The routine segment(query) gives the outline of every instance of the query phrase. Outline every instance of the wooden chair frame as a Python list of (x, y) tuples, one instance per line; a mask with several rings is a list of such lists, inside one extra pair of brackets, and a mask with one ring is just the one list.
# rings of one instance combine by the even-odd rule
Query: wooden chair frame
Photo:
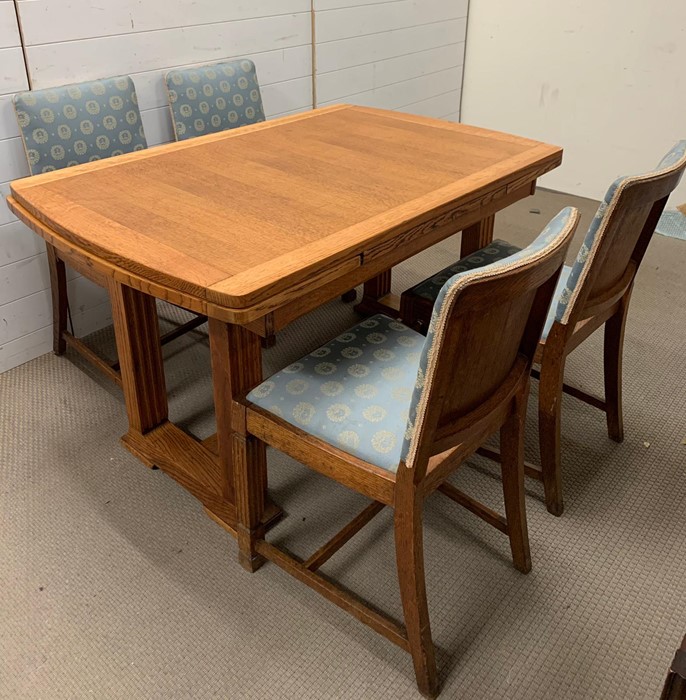
[[(46, 246), (50, 277), (53, 321), (53, 350), (56, 355), (63, 355), (69, 346), (77, 352), (93, 366), (121, 388), (122, 382), (119, 361), (111, 362), (101, 357), (79, 338), (75, 336), (73, 326), (70, 322), (70, 313), (67, 289), (66, 266), (55, 247), (46, 242)], [(207, 321), (207, 317), (199, 314), (194, 318), (164, 334), (160, 338), (160, 344), (164, 345), (193, 330)], [(82, 275), (100, 286), (107, 288), (108, 284), (106, 279), (98, 275), (91, 269), (77, 269)], [(71, 260), (69, 264), (73, 265), (75, 261)]]
[(682, 641), (671, 664), (663, 689), (660, 700), (686, 700), (686, 635)]
[[(265, 453), (252, 448), (261, 440), (316, 471), (372, 499), (371, 503), (350, 523), (304, 561), (266, 542), (259, 509), (260, 480), (248, 473), (246, 461), (235, 465), (238, 512), (237, 538), (241, 565), (254, 572), (267, 558), (411, 654), (419, 689), (428, 698), (438, 695), (438, 682), (425, 588), (422, 527), (424, 499), (437, 490), (470, 510), (509, 537), (514, 566), (525, 574), (531, 568), (524, 495), (523, 434), (531, 366), (550, 303), (579, 214), (573, 210), (560, 236), (535, 258), (530, 256), (512, 269), (479, 273), (455, 291), (446, 322), (437, 332), (435, 351), (430, 360), (410, 452), (394, 473), (357, 458), (309, 434), (247, 401), (234, 404), (239, 429), (232, 439), (245, 442), (246, 452)], [(397, 566), (405, 622), (404, 626), (339, 587), (317, 570), (385, 506), (393, 507)], [(495, 431), (500, 431), (505, 518), (446, 481)], [(498, 344), (491, 341), (504, 318), (512, 335)], [(492, 355), (483, 362), (484, 342)], [(461, 385), (459, 397), (450, 388)], [(497, 306), (498, 314), (488, 315)]]
[[(525, 467), (527, 476), (543, 482), (547, 511), (557, 516), (563, 514), (563, 504), (560, 442), (562, 398), (563, 392), (605, 412), (609, 437), (618, 443), (624, 440), (622, 401), (622, 360), (625, 328), (634, 280), (669, 196), (678, 183), (686, 167), (686, 157), (672, 165), (653, 173), (622, 179), (611, 200), (604, 220), (596, 236), (597, 245), (592, 262), (578, 282), (565, 318), (554, 321), (547, 336), (540, 341), (534, 363), (540, 366), (540, 371), (532, 368), (532, 377), (540, 380), (538, 413), (541, 466), (526, 462)], [(604, 400), (564, 383), (564, 371), (567, 356), (600, 327), (604, 327)], [(426, 307), (408, 303), (413, 309), (411, 318), (400, 315), (407, 324), (419, 330), (426, 327), (427, 317)], [(479, 453), (496, 461), (500, 458), (496, 450), (481, 447)]]
[[(535, 360), (540, 366), (540, 372), (534, 371), (532, 375), (540, 380), (538, 414), (541, 470), (530, 468), (527, 473), (543, 482), (546, 505), (549, 512), (559, 517), (564, 509), (563, 501), (560, 440), (562, 397), (563, 392), (605, 412), (608, 434), (613, 441), (622, 442), (624, 438), (622, 399), (622, 364), (625, 327), (635, 278), (670, 193), (676, 186), (686, 166), (686, 161), (683, 157), (677, 164), (662, 173), (628, 178), (620, 184), (611, 203), (604, 231), (599, 232), (599, 247), (585, 278), (580, 279), (565, 322), (555, 320), (547, 336), (539, 345)], [(605, 400), (600, 399), (564, 382), (564, 371), (567, 356), (594, 332), (604, 326), (604, 349), (603, 356)]]
[[(70, 310), (67, 287), (66, 266), (57, 249), (46, 241), (46, 248), (51, 289), (53, 328), (53, 352), (58, 355), (64, 354), (68, 346), (77, 352), (93, 366), (118, 385), (123, 386), (118, 360), (112, 363), (101, 357), (75, 335)], [(196, 317), (161, 336), (160, 342), (163, 346), (208, 321), (206, 316), (198, 314)], [(99, 286), (108, 288), (108, 280), (88, 265), (78, 265), (71, 259), (70, 264), (79, 273)], [(24, 130), (20, 123), (20, 133), (29, 169), (33, 170), (27, 147)], [(77, 86), (84, 84), (78, 82)]]

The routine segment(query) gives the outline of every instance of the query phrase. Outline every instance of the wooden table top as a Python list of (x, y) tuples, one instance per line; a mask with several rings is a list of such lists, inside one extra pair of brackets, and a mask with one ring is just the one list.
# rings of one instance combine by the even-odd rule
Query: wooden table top
[(226, 308), (244, 309), (318, 276), (320, 283), (348, 267), (364, 265), (364, 253), (442, 209), (502, 195), (560, 164), (562, 149), (527, 139), (455, 123), (366, 108), (340, 105), (23, 179), (11, 184), (14, 200), (47, 227), (88, 254), (131, 273)]

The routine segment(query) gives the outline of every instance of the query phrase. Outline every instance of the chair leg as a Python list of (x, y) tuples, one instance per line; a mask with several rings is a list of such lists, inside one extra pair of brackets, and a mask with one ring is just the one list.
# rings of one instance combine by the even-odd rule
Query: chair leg
[(53, 350), (55, 354), (60, 355), (66, 353), (66, 343), (64, 335), (67, 329), (68, 311), (68, 303), (66, 279), (66, 270), (64, 262), (58, 257), (56, 249), (51, 244), (46, 244), (50, 278), (52, 301), (53, 325)]
[(420, 691), (425, 697), (434, 698), (438, 693), (438, 682), (433, 641), (431, 635), (424, 573), (421, 501), (417, 502), (416, 492), (412, 487), (406, 498), (399, 497), (395, 510), (395, 533), (396, 557), (400, 590), (409, 645), (413, 661), (417, 684)]
[(547, 509), (552, 515), (560, 516), (563, 512), (560, 442), (561, 408), (564, 367), (564, 358), (553, 357), (549, 362), (545, 356), (541, 368), (541, 372), (539, 388), (539, 442), (545, 499)]
[(627, 317), (631, 290), (622, 298), (618, 311), (605, 323), (604, 336), (604, 374), (605, 396), (607, 426), (610, 439), (621, 443), (624, 438), (622, 403), (622, 362), (625, 326)]
[(526, 415), (526, 398), (518, 400), (518, 409), (500, 429), (500, 446), (503, 489), (508, 532), (514, 567), (525, 574), (531, 570), (531, 561), (526, 514), (524, 479), (524, 423)]
[(357, 295), (356, 289), (352, 289), (347, 291), (341, 295), (341, 301), (345, 303), (350, 303), (356, 301)]

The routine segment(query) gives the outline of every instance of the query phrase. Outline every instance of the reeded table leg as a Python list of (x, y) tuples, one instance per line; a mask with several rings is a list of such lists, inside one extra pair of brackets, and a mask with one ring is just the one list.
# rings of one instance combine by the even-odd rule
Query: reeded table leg
[[(252, 552), (251, 532), (261, 532), (281, 516), (281, 510), (272, 503), (265, 505), (266, 463), (263, 446), (245, 437), (244, 409), (231, 398), (261, 382), (261, 351), (259, 338), (245, 330), (210, 319), (210, 328), (218, 434), (201, 442), (168, 420), (168, 408), (155, 299), (136, 290), (112, 281), (110, 289), (118, 352), (120, 358), (123, 389), (130, 427), (122, 440), (127, 449), (149, 467), (157, 466), (180, 484), (202, 503), (208, 515), (244, 544), (240, 551)], [(245, 492), (244, 509), (240, 522), (247, 525), (241, 529), (237, 512), (236, 463), (241, 465), (241, 493)], [(260, 559), (254, 555), (245, 557), (249, 568), (256, 569)]]
[(144, 435), (167, 421), (168, 411), (163, 362), (159, 337), (159, 328), (155, 298), (113, 281), (110, 286), (110, 292), (118, 355), (121, 369), (122, 383), (129, 423), (129, 433)]
[(243, 567), (253, 573), (264, 561), (254, 548), (255, 540), (264, 536), (263, 516), (265, 509), (265, 496), (267, 480), (266, 463), (266, 449), (264, 443), (247, 434), (245, 407), (232, 398), (244, 394), (262, 381), (262, 362), (260, 337), (243, 328), (211, 318), (209, 324), (217, 429), (218, 452), (224, 487), (224, 495), (236, 503), (237, 520), (236, 529), (239, 548), (239, 561)]

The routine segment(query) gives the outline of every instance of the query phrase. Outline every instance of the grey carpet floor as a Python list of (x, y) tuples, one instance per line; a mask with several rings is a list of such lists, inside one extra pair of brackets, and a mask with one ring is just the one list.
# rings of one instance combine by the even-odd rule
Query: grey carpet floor
[[(237, 566), (235, 542), (205, 515), (197, 502), (163, 473), (146, 469), (118, 443), (127, 423), (121, 393), (92, 372), (84, 372), (74, 357), (45, 356), (0, 376), (0, 698), (418, 698), (410, 657), (269, 563), (252, 576)], [(625, 360), (625, 443), (618, 445), (607, 439), (603, 414), (575, 400), (564, 399), (563, 436), (566, 512), (560, 519), (546, 513), (539, 484), (529, 482), (527, 499), (534, 570), (526, 577), (512, 569), (506, 538), (439, 494), (429, 499), (425, 519), (426, 570), (433, 630), (445, 698), (657, 698), (670, 660), (686, 627), (686, 407), (686, 243), (656, 235), (640, 273), (627, 329)], [(363, 506), (364, 499), (270, 450), (269, 461), (271, 492), (288, 514), (270, 537), (303, 555), (314, 550)], [(325, 572), (394, 615), (400, 616), (390, 513), (384, 512), (325, 566)], [(214, 432), (207, 335), (201, 330), (165, 349), (172, 417), (202, 437)], [(265, 355), (265, 371), (273, 372), (357, 321), (351, 308), (337, 300), (289, 327)], [(587, 226), (596, 204), (553, 193), (542, 192), (499, 215), (495, 234), (525, 245), (563, 205), (577, 203)], [(602, 391), (602, 338), (598, 333), (570, 356), (566, 380), (588, 390)], [(403, 264), (393, 278), (399, 291), (457, 257), (458, 236)], [(503, 503), (493, 465), (475, 458), (454, 477), (455, 483), (497, 507)], [(526, 456), (537, 461), (536, 416), (529, 410)], [(111, 330), (91, 339), (102, 348), (112, 348)]]

